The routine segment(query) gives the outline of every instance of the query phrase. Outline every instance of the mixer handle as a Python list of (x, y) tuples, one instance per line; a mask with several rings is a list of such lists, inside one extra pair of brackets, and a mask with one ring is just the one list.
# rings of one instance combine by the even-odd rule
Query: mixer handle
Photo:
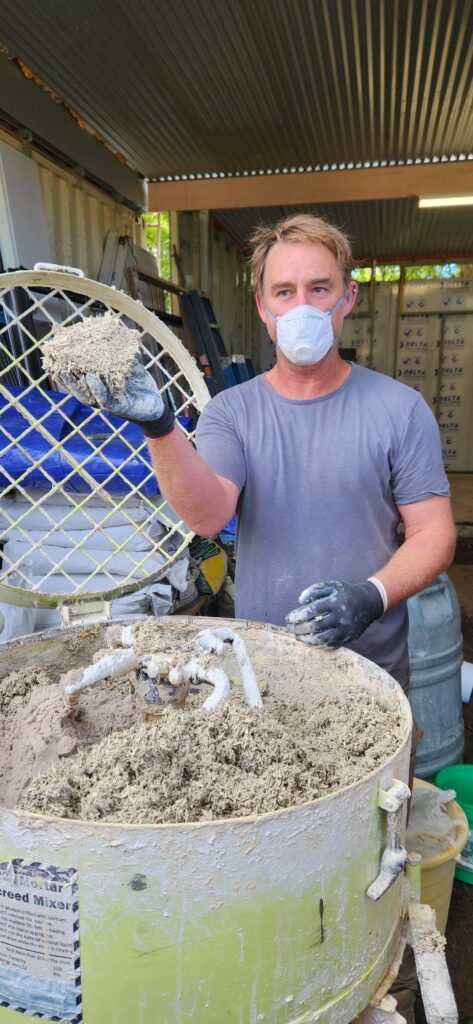
[(367, 896), (374, 901), (378, 900), (391, 886), (404, 868), (407, 858), (407, 851), (401, 844), (401, 828), (404, 804), (410, 797), (410, 788), (403, 782), (395, 779), (393, 784), (387, 791), (380, 789), (378, 793), (378, 806), (387, 812), (388, 843), (382, 855), (379, 873), (367, 890)]

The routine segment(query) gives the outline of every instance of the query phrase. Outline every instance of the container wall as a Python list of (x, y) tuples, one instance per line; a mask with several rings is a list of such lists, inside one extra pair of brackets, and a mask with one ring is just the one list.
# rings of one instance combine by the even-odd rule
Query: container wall
[[(128, 236), (137, 244), (142, 244), (141, 222), (131, 210), (75, 173), (52, 161), (30, 146), (26, 148), (6, 134), (0, 132), (0, 140), (22, 170), (22, 180), (6, 182), (9, 193), (7, 200), (13, 215), (12, 235), (18, 234), (19, 246), (7, 246), (2, 239), (2, 251), (9, 249), (6, 260), (8, 266), (16, 266), (18, 262), (28, 270), (40, 259), (82, 269), (87, 277), (97, 279), (106, 236), (111, 229)], [(37, 244), (37, 223), (45, 224), (44, 251)], [(28, 222), (31, 227), (31, 250), (28, 241)], [(26, 224), (23, 231), (22, 218)], [(18, 256), (14, 260), (15, 249)]]
[(465, 277), (456, 279), (396, 282), (376, 282), (374, 287), (364, 283), (360, 284), (357, 303), (351, 316), (346, 319), (340, 338), (341, 347), (355, 347), (358, 363), (387, 374), (420, 392), (436, 416), (440, 430), (445, 468), (451, 472), (473, 471), (473, 405), (471, 398), (473, 391), (473, 279)]
[(120, 235), (128, 235), (136, 244), (140, 244), (141, 228), (132, 212), (103, 193), (69, 174), (55, 167), (39, 164), (40, 177), (53, 259), (59, 264), (70, 265), (83, 269), (86, 277), (97, 279), (105, 241), (108, 231), (118, 231)]

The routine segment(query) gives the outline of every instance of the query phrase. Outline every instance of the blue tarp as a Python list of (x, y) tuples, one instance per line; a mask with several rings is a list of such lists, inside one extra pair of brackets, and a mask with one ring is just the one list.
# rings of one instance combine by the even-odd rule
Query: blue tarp
[(235, 514), (219, 534), (219, 538), (223, 544), (235, 541), (236, 536), (237, 518)]
[[(75, 399), (60, 392), (29, 390), (13, 385), (0, 395), (0, 485), (6, 487), (20, 479), (23, 487), (49, 489), (55, 483), (63, 483), (66, 491), (77, 493), (89, 493), (92, 488), (79, 473), (75, 472), (65, 453), (69, 453), (86, 471), (89, 476), (109, 493), (120, 495), (130, 492), (132, 486), (145, 496), (160, 494), (154, 473), (145, 483), (151, 467), (150, 457), (146, 447), (140, 454), (131, 454), (130, 448), (137, 449), (144, 441), (143, 433), (138, 426), (127, 422), (119, 437), (106, 438), (125, 421), (120, 418), (104, 412), (94, 414), (87, 424), (83, 424), (94, 410)], [(42, 425), (60, 446), (56, 451), (50, 451), (52, 446), (38, 429), (34, 429), (18, 408), (12, 406), (6, 393), (20, 400), (21, 406)], [(193, 429), (192, 417), (178, 417), (187, 431)], [(25, 430), (29, 432), (16, 444), (11, 446), (11, 438), (18, 440)], [(83, 436), (73, 433), (74, 427), (80, 425)], [(103, 446), (103, 453), (97, 450)]]

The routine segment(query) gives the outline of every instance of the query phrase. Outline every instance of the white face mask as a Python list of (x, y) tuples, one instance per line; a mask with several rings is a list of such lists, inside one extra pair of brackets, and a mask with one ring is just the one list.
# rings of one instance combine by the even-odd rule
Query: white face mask
[(330, 311), (324, 312), (314, 307), (307, 305), (301, 305), (293, 308), (281, 316), (275, 316), (266, 309), (266, 313), (277, 323), (277, 344), (288, 360), (299, 365), (313, 365), (322, 360), (335, 342), (332, 327), (331, 316), (347, 297), (345, 293)]

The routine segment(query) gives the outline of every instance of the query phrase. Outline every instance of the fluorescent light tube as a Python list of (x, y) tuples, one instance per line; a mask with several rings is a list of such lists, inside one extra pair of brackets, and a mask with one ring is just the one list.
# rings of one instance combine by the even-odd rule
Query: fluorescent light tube
[(418, 204), (419, 208), (430, 208), (439, 207), (460, 206), (473, 205), (473, 195), (466, 195), (462, 196), (429, 197), (419, 198)]

